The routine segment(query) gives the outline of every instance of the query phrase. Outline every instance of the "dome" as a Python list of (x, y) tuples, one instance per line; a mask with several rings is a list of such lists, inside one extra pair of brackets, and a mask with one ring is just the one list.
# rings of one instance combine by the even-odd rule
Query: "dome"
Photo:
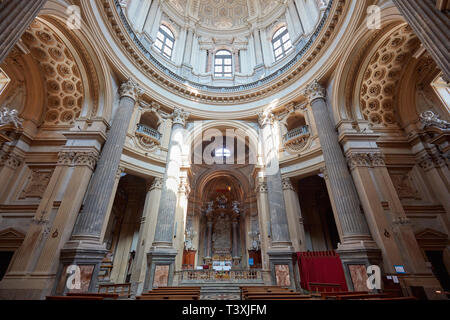
[(319, 0), (274, 1), (262, 0), (200, 0), (194, 1), (172, 0), (167, 1), (147, 0), (115, 0), (116, 9), (122, 22), (141, 53), (145, 55), (148, 61), (174, 80), (197, 90), (225, 93), (241, 91), (256, 87), (272, 81), (298, 61), (311, 46), (324, 26), (329, 15), (333, 0)]

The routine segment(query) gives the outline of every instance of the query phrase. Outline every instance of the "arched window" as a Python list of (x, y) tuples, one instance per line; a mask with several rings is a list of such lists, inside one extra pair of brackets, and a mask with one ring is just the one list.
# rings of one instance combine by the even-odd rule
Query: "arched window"
[(216, 52), (214, 63), (214, 76), (217, 77), (232, 77), (232, 55), (230, 51), (226, 50), (220, 50)]
[(0, 68), (0, 95), (1, 95), (5, 88), (6, 88), (10, 81), (10, 79), (6, 73)]
[(284, 25), (276, 31), (272, 38), (272, 44), (274, 52), (275, 60), (277, 61), (285, 56), (292, 48), (292, 43), (287, 29)]
[(155, 46), (160, 52), (162, 54), (168, 58), (170, 59), (172, 56), (173, 49), (175, 40), (174, 36), (172, 32), (169, 28), (164, 25), (161, 25), (158, 32), (156, 41), (155, 42)]

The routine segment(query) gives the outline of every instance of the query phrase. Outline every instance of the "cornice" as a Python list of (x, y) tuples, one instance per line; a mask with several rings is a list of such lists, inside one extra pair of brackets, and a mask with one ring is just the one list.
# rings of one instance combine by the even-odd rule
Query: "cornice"
[[(124, 48), (124, 52), (134, 64), (138, 68), (156, 83), (165, 89), (179, 96), (192, 101), (217, 105), (228, 105), (256, 101), (287, 87), (300, 78), (318, 59), (322, 52), (326, 49), (330, 39), (338, 30), (337, 25), (346, 12), (343, 8), (348, 0), (334, 0), (328, 9), (329, 15), (321, 23), (322, 27), (310, 39), (306, 46), (299, 51), (297, 56), (279, 70), (265, 78), (254, 83), (232, 87), (210, 87), (190, 82), (175, 74), (170, 76), (170, 71), (165, 71), (165, 67), (155, 60), (153, 65), (149, 60), (149, 55), (146, 56), (144, 46), (138, 47), (139, 43), (135, 34), (130, 34), (124, 26), (112, 0), (97, 0), (97, 5), (105, 10), (101, 10), (104, 15), (104, 20), (109, 22), (107, 26), (118, 45)], [(211, 93), (208, 89), (216, 91)]]

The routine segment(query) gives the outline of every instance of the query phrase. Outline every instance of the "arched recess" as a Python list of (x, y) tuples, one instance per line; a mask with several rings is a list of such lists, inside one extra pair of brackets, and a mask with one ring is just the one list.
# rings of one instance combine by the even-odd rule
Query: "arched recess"
[(335, 78), (335, 84), (330, 99), (335, 123), (340, 123), (344, 121), (357, 122), (366, 122), (360, 110), (359, 98), (355, 100), (355, 96), (358, 85), (362, 78), (362, 71), (368, 63), (367, 58), (376, 47), (378, 42), (396, 27), (405, 23), (403, 18), (394, 5), (390, 5), (381, 9), (381, 18), (380, 28), (370, 29), (366, 26), (368, 17), (362, 21), (359, 28), (355, 31), (353, 39), (348, 46), (339, 63), (334, 74)]
[[(92, 34), (88, 25), (82, 16), (79, 29), (70, 29), (67, 24), (70, 18), (67, 9), (71, 4), (53, 0), (49, 0), (41, 11), (38, 18), (46, 22), (59, 37), (64, 40), (65, 45), (74, 59), (80, 71), (80, 76), (84, 85), (84, 102), (78, 118), (85, 120), (103, 120), (109, 122), (112, 116), (112, 108), (115, 96), (115, 90), (113, 84), (111, 70), (101, 48)], [(79, 5), (84, 6), (83, 2)]]

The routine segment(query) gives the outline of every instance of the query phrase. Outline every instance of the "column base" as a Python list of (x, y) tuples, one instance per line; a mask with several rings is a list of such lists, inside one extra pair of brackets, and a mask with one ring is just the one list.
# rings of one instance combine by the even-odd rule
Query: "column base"
[[(85, 241), (75, 240), (77, 241), (68, 241), (63, 249), (61, 250), (60, 263), (59, 269), (57, 275), (58, 280), (54, 289), (54, 293), (57, 295), (61, 295), (70, 292), (97, 292), (98, 282), (98, 275), (101, 264), (108, 251), (104, 245), (97, 242)], [(76, 267), (80, 275), (80, 286), (76, 287), (69, 281), (75, 277), (69, 277), (74, 274)], [(68, 270), (69, 267), (74, 270)]]
[(272, 283), (274, 285), (292, 288), (293, 289), (297, 289), (300, 285), (296, 283), (298, 280), (295, 276), (293, 258), (293, 254), (292, 250), (276, 250), (272, 249), (268, 251), (269, 260)]
[[(366, 269), (371, 265), (378, 265), (382, 270), (382, 259), (381, 250), (379, 249), (374, 241), (358, 241), (353, 242), (349, 242), (342, 244), (338, 244), (338, 247), (336, 251), (339, 255), (343, 265), (344, 272), (346, 279), (347, 286), (350, 291), (367, 291), (368, 289), (366, 283), (357, 283), (358, 278), (352, 279), (352, 271), (355, 276), (361, 275), (363, 280), (367, 275)], [(365, 272), (365, 275), (359, 274)]]
[(41, 275), (32, 273), (30, 274), (7, 274), (0, 283), (0, 300), (44, 300), (46, 296), (51, 295), (55, 281), (55, 275)]
[(144, 291), (150, 290), (156, 287), (172, 286), (174, 278), (175, 264), (175, 259), (178, 253), (175, 248), (151, 248), (150, 252), (147, 253), (147, 269), (144, 284)]

